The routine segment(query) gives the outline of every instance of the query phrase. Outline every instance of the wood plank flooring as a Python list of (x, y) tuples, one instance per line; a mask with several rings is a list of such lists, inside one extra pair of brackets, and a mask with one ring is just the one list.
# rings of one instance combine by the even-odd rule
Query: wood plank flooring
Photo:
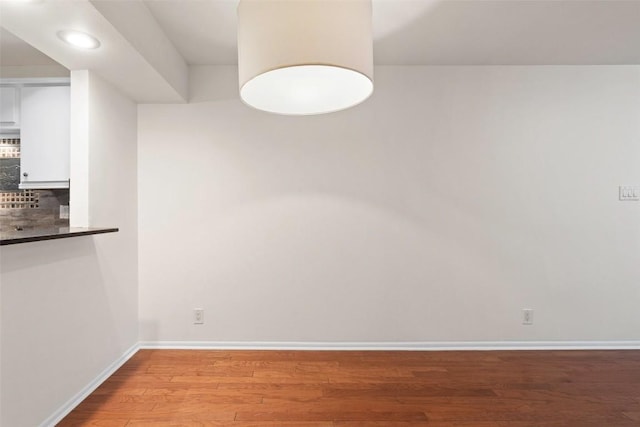
[(429, 426), (485, 427), (640, 426), (640, 351), (487, 351), (483, 352), (279, 351), (141, 350), (62, 421), (59, 426), (177, 426), (294, 427)]

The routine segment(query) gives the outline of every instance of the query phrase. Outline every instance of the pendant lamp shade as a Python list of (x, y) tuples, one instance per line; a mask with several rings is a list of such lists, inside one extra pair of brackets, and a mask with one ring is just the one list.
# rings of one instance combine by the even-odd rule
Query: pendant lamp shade
[(238, 58), (240, 95), (243, 102), (257, 109), (279, 114), (302, 115), (329, 113), (351, 107), (360, 103), (371, 95), (373, 88), (372, 11), (371, 0), (240, 0), (238, 8)]

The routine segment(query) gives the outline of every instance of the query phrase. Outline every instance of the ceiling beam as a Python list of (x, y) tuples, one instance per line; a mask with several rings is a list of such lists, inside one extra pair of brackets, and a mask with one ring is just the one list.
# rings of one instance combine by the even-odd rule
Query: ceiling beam
[[(188, 67), (144, 5), (131, 1), (132, 6), (121, 7), (123, 2), (114, 2), (120, 5), (122, 12), (118, 13), (102, 1), (76, 0), (71, 1), (37, 2), (0, 2), (0, 25), (70, 70), (88, 69), (96, 73), (134, 100), (140, 103), (162, 103), (185, 102), (188, 97)], [(57, 37), (57, 31), (72, 29), (89, 33), (100, 40), (101, 46), (94, 50), (79, 50), (68, 45)], [(139, 34), (132, 28), (131, 21), (139, 19)], [(131, 14), (130, 18), (122, 16), (125, 12)]]

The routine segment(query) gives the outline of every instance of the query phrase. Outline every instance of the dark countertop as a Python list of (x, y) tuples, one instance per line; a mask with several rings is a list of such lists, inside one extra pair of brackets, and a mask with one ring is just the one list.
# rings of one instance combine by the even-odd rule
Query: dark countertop
[(107, 233), (118, 232), (119, 228), (102, 228), (62, 227), (61, 228), (31, 229), (0, 233), (0, 245), (7, 245), (32, 242), (90, 235)]

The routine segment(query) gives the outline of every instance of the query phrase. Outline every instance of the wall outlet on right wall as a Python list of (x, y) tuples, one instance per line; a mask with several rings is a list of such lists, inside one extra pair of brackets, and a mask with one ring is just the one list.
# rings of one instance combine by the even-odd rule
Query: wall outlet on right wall
[(197, 325), (205, 324), (204, 323), (204, 309), (200, 308), (194, 308), (193, 313), (193, 323)]
[(525, 325), (532, 325), (533, 323), (533, 309), (526, 309), (526, 308), (522, 310), (522, 324)]

